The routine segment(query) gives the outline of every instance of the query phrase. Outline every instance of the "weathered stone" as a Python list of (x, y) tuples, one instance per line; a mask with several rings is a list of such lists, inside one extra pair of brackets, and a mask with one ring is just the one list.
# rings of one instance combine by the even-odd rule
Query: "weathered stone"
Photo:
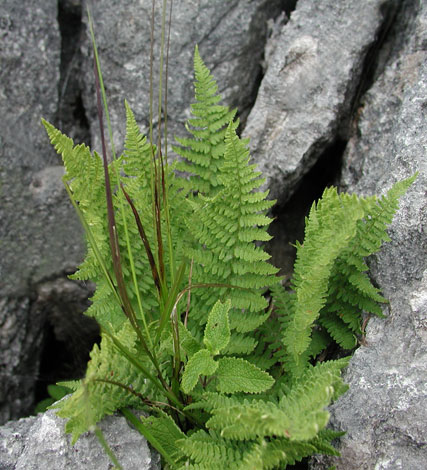
[(0, 236), (2, 251), (0, 262), (0, 296), (21, 295), (28, 290), (28, 286), (77, 264), (82, 252), (81, 231), (65, 192), (58, 187), (60, 172), (58, 158), (49, 143), (40, 121), (42, 117), (53, 121), (58, 105), (57, 90), (59, 75), (60, 38), (57, 23), (57, 1), (34, 1), (30, 9), (25, 3), (6, 0), (0, 4), (1, 32), (0, 54), (2, 66), (0, 73), (0, 109), (3, 119), (0, 131), (0, 179), (1, 193), (0, 216)]
[(255, 104), (249, 115), (244, 135), (251, 138), (252, 155), (266, 177), (271, 196), (283, 202), (289, 199), (303, 175), (307, 173), (322, 153), (339, 138), (345, 136), (354, 101), (363, 77), (364, 65), (369, 53), (376, 44), (381, 31), (395, 11), (397, 2), (378, 0), (363, 0), (356, 2), (350, 0), (314, 2), (310, 0), (299, 0), (288, 22), (282, 27), (281, 34), (273, 36), (273, 51), (266, 57), (267, 67)]
[(28, 413), (32, 405), (34, 384), (37, 377), (46, 311), (35, 315), (31, 308), (36, 296), (34, 285), (44, 279), (58, 276), (75, 268), (83, 252), (82, 232), (60, 180), (64, 170), (58, 164), (58, 158), (49, 143), (40, 121), (42, 116), (52, 121), (57, 111), (60, 49), (61, 45), (57, 22), (57, 1), (34, 0), (29, 8), (28, 3), (5, 0), (0, 3), (0, 111), (3, 119), (0, 128), (0, 245), (0, 310), (1, 338), (0, 361), (0, 421)]
[[(70, 446), (70, 435), (66, 435), (64, 430), (65, 420), (58, 418), (53, 410), (37, 416), (23, 419), (15, 422), (10, 422), (0, 428), (0, 469), (5, 470), (40, 470), (44, 469), (67, 470), (107, 470), (114, 467), (96, 437), (93, 433), (85, 433), (74, 446)], [(124, 417), (112, 416), (103, 420), (99, 426), (106, 440), (122, 467), (127, 470), (160, 470), (160, 463), (158, 454), (150, 449), (145, 439), (135, 430), (130, 428)]]
[(34, 402), (34, 386), (39, 368), (41, 343), (43, 335), (42, 326), (44, 322), (44, 313), (39, 311), (39, 315), (29, 315), (31, 307), (31, 301), (28, 297), (12, 298), (2, 297), (0, 301), (0, 423), (20, 417), (24, 413), (30, 413)]
[(426, 147), (427, 141), (427, 124), (425, 114), (427, 90), (427, 53), (425, 47), (427, 36), (427, 6), (418, 2), (404, 1), (388, 47), (388, 57), (384, 69), (363, 99), (355, 134), (350, 141), (344, 157), (342, 184), (346, 190), (363, 194), (381, 193), (394, 182), (419, 171), (418, 179), (401, 201), (400, 208), (389, 231), (392, 241), (386, 244), (371, 263), (372, 276), (390, 302), (386, 319), (370, 319), (367, 330), (367, 345), (357, 350), (344, 377), (351, 389), (331, 408), (333, 426), (348, 431), (338, 445), (343, 456), (334, 459), (318, 458), (312, 469), (322, 470), (333, 464), (338, 470), (375, 469), (400, 469), (423, 470), (427, 459), (426, 431), (427, 415), (427, 236), (427, 200), (425, 190), (427, 183)]
[[(185, 0), (174, 3), (169, 60), (168, 101), (168, 125), (171, 138), (174, 134), (185, 135), (184, 123), (190, 116), (190, 103), (194, 100), (193, 77), (193, 60), (194, 46), (198, 44), (201, 56), (216, 78), (225, 103), (237, 108), (244, 120), (253, 101), (261, 74), (261, 62), (267, 37), (267, 19), (278, 15), (280, 0), (256, 0), (249, 2), (245, 0), (202, 0), (197, 2)], [(125, 127), (124, 99), (127, 99), (144, 133), (148, 133), (149, 123), (150, 27), (152, 4), (151, 0), (136, 2), (131, 0), (121, 1), (102, 0), (92, 4), (96, 38), (107, 92), (114, 139), (117, 146), (122, 147)], [(96, 108), (91, 44), (89, 38), (84, 46), (86, 92), (84, 96), (95, 148), (100, 148), (99, 131)], [(160, 54), (160, 36), (161, 26), (160, 7), (157, 7), (155, 19), (154, 77), (158, 77), (158, 58)], [(157, 101), (157, 78), (155, 78), (154, 96)], [(158, 105), (154, 102), (154, 115), (156, 120)]]

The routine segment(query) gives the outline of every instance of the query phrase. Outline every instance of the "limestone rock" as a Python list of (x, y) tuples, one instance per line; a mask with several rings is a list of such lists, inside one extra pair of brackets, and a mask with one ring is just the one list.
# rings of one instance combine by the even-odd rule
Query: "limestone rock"
[[(244, 120), (254, 99), (261, 74), (261, 62), (267, 37), (267, 19), (278, 15), (280, 0), (256, 0), (249, 2), (245, 0), (202, 0), (197, 2), (185, 0), (173, 3), (173, 16), (169, 62), (168, 103), (168, 121), (170, 140), (175, 134), (186, 135), (183, 124), (190, 116), (190, 103), (194, 100), (193, 75), (193, 60), (194, 46), (198, 44), (201, 56), (216, 78), (225, 103), (233, 107), (237, 106)], [(123, 144), (125, 120), (124, 99), (127, 99), (143, 132), (147, 134), (149, 125), (150, 25), (152, 6), (151, 0), (136, 2), (131, 0), (121, 1), (101, 0), (93, 4), (95, 31), (108, 97), (115, 144), (120, 148)], [(100, 148), (93, 73), (92, 48), (89, 37), (83, 47), (85, 78), (85, 106), (91, 126), (92, 140), (96, 148)], [(154, 77), (158, 76), (158, 59), (160, 52), (160, 36), (161, 24), (159, 1), (155, 18)], [(154, 102), (154, 115), (157, 116), (158, 103)], [(156, 78), (153, 98), (157, 99)]]
[(427, 200), (425, 190), (427, 183), (426, 147), (427, 141), (427, 125), (425, 113), (425, 98), (427, 94), (427, 55), (424, 44), (427, 38), (427, 7), (417, 2), (404, 2), (394, 33), (388, 45), (387, 59), (374, 84), (365, 95), (357, 126), (357, 131), (350, 141), (344, 157), (342, 184), (346, 190), (363, 194), (381, 193), (395, 181), (408, 176), (418, 170), (420, 176), (402, 200), (399, 210), (389, 231), (392, 241), (384, 246), (371, 263), (371, 268), (374, 279), (390, 302), (386, 319), (371, 319), (367, 329), (367, 345), (357, 350), (344, 377), (351, 389), (332, 407), (332, 426), (348, 431), (338, 445), (343, 456), (334, 459), (318, 458), (312, 468), (322, 470), (333, 464), (338, 470), (375, 469), (400, 469), (423, 470), (427, 459), (426, 434), (427, 412), (427, 239)]
[(31, 310), (36, 294), (33, 286), (43, 279), (55, 277), (75, 268), (80, 259), (83, 247), (82, 232), (60, 181), (63, 171), (58, 164), (58, 158), (49, 143), (40, 121), (41, 117), (53, 121), (57, 110), (60, 51), (60, 38), (57, 21), (57, 1), (36, 0), (30, 3), (5, 0), (0, 3), (0, 111), (2, 118), (0, 129), (0, 296), (0, 422), (29, 413), (32, 407), (34, 383), (37, 377), (40, 359), (45, 313), (35, 314)]
[(267, 69), (244, 132), (245, 137), (250, 137), (252, 155), (266, 179), (272, 197), (284, 203), (292, 195), (302, 176), (312, 168), (319, 156), (339, 138), (345, 138), (348, 122), (364, 73), (364, 65), (370, 53), (395, 10), (397, 2), (378, 0), (363, 0), (356, 2), (349, 0), (325, 0), (318, 2), (299, 0), (288, 22), (282, 26), (281, 35), (274, 35), (274, 43), (268, 56)]
[[(67, 470), (107, 470), (112, 469), (113, 465), (93, 433), (86, 433), (78, 440), (74, 446), (70, 446), (70, 435), (66, 435), (64, 429), (65, 420), (57, 417), (53, 409), (35, 417), (25, 418), (18, 421), (8, 423), (0, 428), (0, 469), (5, 470), (40, 470), (44, 469)], [(102, 421), (100, 428), (105, 438), (123, 469), (130, 470), (160, 470), (160, 463), (158, 454), (151, 450), (146, 441), (137, 431), (129, 427), (124, 417), (110, 416)]]

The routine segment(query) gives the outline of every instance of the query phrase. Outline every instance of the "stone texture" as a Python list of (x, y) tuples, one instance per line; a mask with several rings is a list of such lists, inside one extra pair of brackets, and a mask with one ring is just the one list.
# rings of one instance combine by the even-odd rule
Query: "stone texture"
[[(199, 45), (200, 54), (216, 78), (225, 103), (237, 107), (243, 120), (254, 100), (261, 73), (261, 62), (267, 37), (267, 19), (278, 15), (280, 0), (232, 0), (225, 2), (221, 0), (184, 0), (173, 4), (173, 17), (169, 65), (168, 100), (168, 124), (171, 137), (178, 132), (181, 136), (185, 131), (183, 125), (190, 115), (190, 103), (194, 100), (193, 77), (193, 56), (195, 44)], [(95, 31), (108, 97), (115, 144), (120, 148), (123, 143), (125, 120), (124, 99), (127, 99), (144, 133), (148, 133), (149, 121), (149, 71), (151, 0), (136, 2), (129, 0), (102, 0), (93, 4)], [(88, 38), (83, 48), (86, 92), (84, 96), (87, 113), (91, 127), (92, 139), (96, 148), (100, 148), (94, 86), (91, 44)], [(159, 57), (161, 21), (159, 6), (156, 11), (154, 57)], [(155, 60), (155, 77), (157, 77), (158, 61)], [(158, 105), (155, 102), (155, 117)]]
[[(56, 417), (55, 412), (51, 410), (36, 417), (25, 418), (15, 422), (10, 422), (0, 428), (0, 469), (5, 470), (39, 470), (43, 469), (68, 470), (107, 470), (112, 469), (113, 465), (93, 433), (85, 433), (74, 446), (70, 446), (70, 436), (65, 434), (64, 429), (65, 420)], [(100, 426), (101, 431), (120, 464), (126, 470), (160, 470), (159, 455), (152, 451), (143, 437), (135, 430), (129, 427), (124, 417), (113, 416), (104, 419)]]
[(42, 326), (44, 322), (44, 315), (42, 311), (37, 315), (30, 315), (31, 307), (31, 301), (28, 297), (14, 298), (0, 298), (0, 424), (19, 417), (24, 413), (30, 413), (34, 402), (34, 385), (39, 368), (41, 346), (43, 335)]
[(1, 220), (0, 235), (2, 254), (0, 261), (0, 296), (19, 295), (28, 290), (28, 286), (76, 265), (82, 253), (81, 230), (60, 182), (62, 171), (57, 157), (51, 148), (40, 121), (41, 117), (53, 121), (58, 105), (57, 91), (59, 75), (60, 38), (57, 23), (57, 1), (34, 1), (30, 9), (25, 3), (6, 0), (0, 4), (1, 32), (0, 56), (2, 65), (0, 73), (0, 108), (3, 120), (0, 130), (0, 181), (1, 193), (0, 216)]
[(425, 112), (427, 91), (427, 7), (418, 2), (404, 2), (383, 58), (383, 68), (378, 71), (376, 81), (363, 98), (356, 129), (345, 154), (342, 181), (343, 188), (363, 194), (381, 193), (395, 181), (408, 176), (418, 170), (420, 174), (416, 182), (401, 202), (401, 206), (389, 231), (392, 241), (386, 245), (371, 263), (373, 277), (390, 302), (386, 320), (371, 319), (367, 328), (367, 345), (356, 351), (345, 376), (351, 388), (332, 408), (332, 425), (347, 431), (339, 446), (342, 456), (334, 459), (318, 458), (311, 469), (322, 470), (333, 464), (339, 470), (374, 469), (378, 470), (397, 469), (424, 470), (427, 459), (426, 431), (427, 415), (427, 238), (427, 201), (425, 189), (427, 184), (426, 148), (427, 144), (427, 125)]
[(52, 150), (40, 121), (42, 116), (53, 122), (58, 105), (58, 89), (60, 54), (60, 38), (57, 21), (57, 1), (34, 0), (30, 7), (26, 3), (6, 0), (0, 3), (0, 111), (2, 118), (0, 129), (0, 318), (1, 331), (0, 340), (0, 422), (29, 412), (32, 406), (34, 386), (38, 373), (46, 312), (33, 313), (32, 305), (37, 296), (34, 285), (45, 279), (52, 278), (73, 270), (81, 258), (83, 249), (82, 232), (61, 183), (62, 167), (58, 165), (58, 158)]
[(83, 377), (85, 371), (88, 353), (99, 336), (97, 323), (81, 314), (90, 305), (87, 299), (94, 287), (62, 278), (38, 284), (34, 293), (30, 296), (0, 298), (0, 424), (30, 413), (34, 410), (35, 384), (41, 388), (40, 393), (45, 393), (46, 386), (62, 379)]
[(339, 138), (345, 137), (350, 114), (363, 77), (364, 65), (396, 8), (397, 2), (379, 0), (343, 1), (329, 0), (315, 2), (308, 0), (299, 0), (288, 22), (282, 26), (280, 34), (274, 34), (267, 58), (267, 69), (255, 102), (248, 119), (244, 135), (251, 138), (251, 148), (253, 157), (266, 177), (271, 196), (283, 202), (289, 199), (303, 175), (307, 173), (322, 153)]

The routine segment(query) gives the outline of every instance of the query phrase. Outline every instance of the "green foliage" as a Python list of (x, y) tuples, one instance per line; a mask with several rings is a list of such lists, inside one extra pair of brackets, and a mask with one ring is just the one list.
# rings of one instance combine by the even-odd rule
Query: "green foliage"
[[(216, 104), (221, 100), (216, 82), (203, 62), (196, 46), (194, 58), (195, 84), (195, 96), (196, 102), (191, 105), (191, 110), (194, 117), (189, 120), (186, 127), (191, 136), (190, 138), (184, 138), (176, 137), (177, 142), (182, 145), (173, 147), (177, 154), (184, 158), (177, 166), (180, 171), (192, 173), (187, 188), (191, 191), (198, 191), (204, 194), (212, 195), (220, 190), (219, 169), (223, 163), (222, 159), (225, 151), (225, 144), (224, 139), (227, 126), (232, 122), (237, 110), (230, 111), (228, 107)], [(233, 125), (237, 127), (237, 122)]]
[(274, 293), (278, 303), (278, 310), (281, 320), (283, 343), (285, 347), (283, 362), (286, 369), (297, 378), (307, 365), (310, 359), (315, 357), (333, 341), (339, 344), (342, 348), (350, 350), (356, 346), (362, 318), (362, 312), (383, 316), (379, 304), (387, 301), (372, 284), (367, 274), (368, 267), (363, 259), (378, 251), (382, 242), (388, 240), (386, 228), (398, 206), (398, 198), (404, 194), (414, 180), (414, 176), (395, 184), (389, 192), (379, 200), (375, 197), (364, 198), (346, 194), (338, 194), (335, 188), (327, 188), (318, 202), (313, 204), (306, 222), (304, 244), (297, 244), (297, 256), (291, 285), (292, 293), (275, 288)]
[[(192, 137), (177, 139), (179, 145), (173, 148), (183, 159), (174, 166), (163, 160), (160, 148), (142, 136), (127, 102), (125, 151), (110, 163), (83, 145), (77, 145), (44, 120), (50, 140), (62, 157), (66, 170), (64, 182), (86, 230), (89, 253), (73, 278), (93, 280), (98, 286), (87, 314), (95, 317), (102, 327), (102, 345), (94, 347), (84, 380), (70, 384), (75, 393), (55, 405), (59, 415), (68, 419), (66, 429), (76, 439), (106, 415), (120, 410), (163, 456), (168, 469), (282, 469), (314, 453), (337, 454), (330, 442), (341, 434), (325, 429), (330, 415), (325, 408), (347, 390), (340, 376), (349, 359), (323, 361), (318, 358), (333, 341), (345, 349), (353, 349), (360, 331), (362, 311), (380, 315), (383, 298), (369, 280), (364, 259), (378, 250), (387, 237), (385, 229), (392, 219), (399, 198), (408, 188), (414, 178), (398, 183), (382, 198), (358, 198), (328, 188), (307, 217), (304, 243), (297, 245), (297, 257), (290, 289), (285, 290), (261, 243), (269, 240), (267, 211), (273, 204), (259, 188), (265, 182), (250, 160), (247, 140), (238, 138), (234, 111), (220, 105), (217, 84), (202, 61), (196, 47), (194, 60), (196, 101), (192, 106), (193, 117), (186, 126)], [(151, 416), (135, 416), (127, 406), (149, 412)], [(269, 289), (274, 297), (272, 310), (265, 294)], [(188, 180), (175, 168), (190, 174)]]
[(35, 414), (39, 413), (44, 412), (52, 405), (57, 401), (61, 399), (71, 392), (72, 389), (63, 385), (57, 384), (50, 384), (47, 388), (47, 392), (49, 397), (42, 400), (38, 402), (35, 408), (34, 412)]

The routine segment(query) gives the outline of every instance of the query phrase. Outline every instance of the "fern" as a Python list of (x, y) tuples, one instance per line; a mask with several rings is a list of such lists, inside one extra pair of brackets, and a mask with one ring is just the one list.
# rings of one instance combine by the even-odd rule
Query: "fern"
[[(81, 434), (94, 426), (103, 416), (113, 414), (121, 406), (140, 406), (140, 399), (133, 394), (131, 390), (142, 390), (144, 385), (144, 378), (137, 369), (127, 362), (123, 362), (123, 357), (118, 352), (113, 343), (108, 337), (104, 336), (99, 347), (95, 345), (92, 351), (85, 378), (70, 398), (61, 401), (52, 406), (59, 409), (58, 416), (67, 418), (66, 431), (72, 434), (73, 444)], [(132, 332), (129, 326), (125, 324), (117, 334), (117, 340), (121, 341), (129, 350), (133, 350), (136, 337)], [(116, 383), (128, 384), (128, 388), (117, 386)]]
[(227, 126), (235, 118), (236, 110), (230, 111), (228, 107), (216, 104), (221, 100), (216, 82), (202, 60), (196, 46), (194, 57), (195, 85), (195, 94), (196, 102), (191, 105), (191, 110), (194, 117), (188, 121), (186, 128), (191, 135), (191, 138), (184, 138), (176, 137), (177, 142), (182, 145), (173, 147), (177, 154), (185, 159), (177, 164), (177, 169), (191, 174), (188, 187), (190, 191), (198, 191), (204, 194), (213, 196), (219, 189), (218, 173), (225, 150), (224, 138)]
[(387, 241), (386, 227), (392, 221), (392, 215), (397, 208), (398, 199), (414, 181), (415, 176), (398, 183), (379, 202), (375, 197), (359, 198), (354, 195), (340, 194), (333, 188), (326, 189), (318, 203), (314, 204), (306, 221), (304, 244), (297, 244), (297, 257), (291, 285), (293, 293), (288, 294), (285, 306), (282, 293), (275, 291), (276, 296), (283, 300), (280, 308), (286, 366), (297, 378), (306, 365), (309, 359), (317, 354), (328, 345), (328, 337), (322, 329), (326, 330), (331, 339), (345, 349), (353, 349), (357, 343), (356, 334), (360, 333), (361, 315), (362, 311), (382, 315), (379, 304), (387, 301), (371, 283), (366, 272), (368, 268), (363, 258), (377, 252), (383, 241)]
[[(225, 135), (226, 148), (218, 179), (222, 187), (215, 197), (209, 198), (199, 195), (196, 201), (192, 202), (194, 209), (193, 217), (188, 223), (196, 243), (194, 248), (190, 247), (187, 254), (195, 261), (194, 276), (196, 280), (201, 279), (209, 283), (224, 284), (232, 286), (219, 291), (221, 296), (229, 297), (235, 310), (230, 313), (231, 327), (240, 332), (248, 332), (260, 325), (267, 317), (259, 312), (264, 313), (267, 303), (262, 294), (267, 287), (277, 283), (277, 269), (267, 262), (269, 255), (262, 248), (255, 246), (254, 241), (267, 241), (271, 238), (265, 230), (271, 220), (263, 214), (274, 202), (265, 200), (267, 193), (254, 192), (264, 181), (255, 170), (253, 165), (249, 165), (249, 152), (244, 141), (240, 140), (236, 134), (234, 125), (230, 122)], [(218, 291), (211, 290), (193, 293), (203, 305), (212, 305), (218, 296)], [(242, 323), (241, 314), (236, 313), (245, 310), (245, 321)], [(202, 324), (206, 320), (202, 317), (198, 318)], [(197, 309), (194, 314), (196, 319), (198, 315)]]
[[(328, 189), (312, 208), (306, 222), (304, 243), (297, 245), (297, 257), (290, 289), (285, 290), (261, 243), (269, 241), (267, 211), (274, 205), (260, 189), (264, 180), (251, 162), (246, 140), (238, 138), (235, 112), (219, 104), (218, 86), (196, 50), (194, 58), (196, 102), (192, 106), (193, 118), (186, 124), (191, 137), (177, 139), (175, 150), (184, 160), (169, 166), (162, 157), (161, 150), (140, 133), (130, 106), (126, 103), (126, 135), (123, 155), (109, 163), (83, 145), (77, 145), (44, 120), (49, 138), (65, 162), (65, 184), (87, 232), (88, 254), (73, 278), (95, 281), (97, 288), (87, 313), (101, 324), (102, 342), (94, 347), (84, 380), (72, 383), (73, 394), (55, 405), (59, 415), (68, 419), (66, 427), (74, 441), (106, 415), (121, 409), (125, 415), (162, 455), (170, 470), (187, 469), (283, 469), (314, 453), (337, 454), (330, 442), (341, 434), (326, 429), (329, 417), (327, 406), (347, 390), (340, 376), (349, 359), (322, 362), (318, 359), (333, 341), (348, 350), (355, 347), (363, 311), (381, 315), (380, 304), (386, 301), (369, 280), (365, 258), (376, 252), (387, 238), (386, 229), (396, 209), (399, 197), (407, 190), (414, 177), (396, 184), (384, 198), (359, 198)], [(135, 416), (127, 406), (150, 412), (150, 416)], [(104, 171), (110, 181), (111, 195), (104, 196), (107, 188)], [(270, 290), (274, 302), (271, 309), (265, 294)], [(188, 180), (174, 169), (190, 173)]]

